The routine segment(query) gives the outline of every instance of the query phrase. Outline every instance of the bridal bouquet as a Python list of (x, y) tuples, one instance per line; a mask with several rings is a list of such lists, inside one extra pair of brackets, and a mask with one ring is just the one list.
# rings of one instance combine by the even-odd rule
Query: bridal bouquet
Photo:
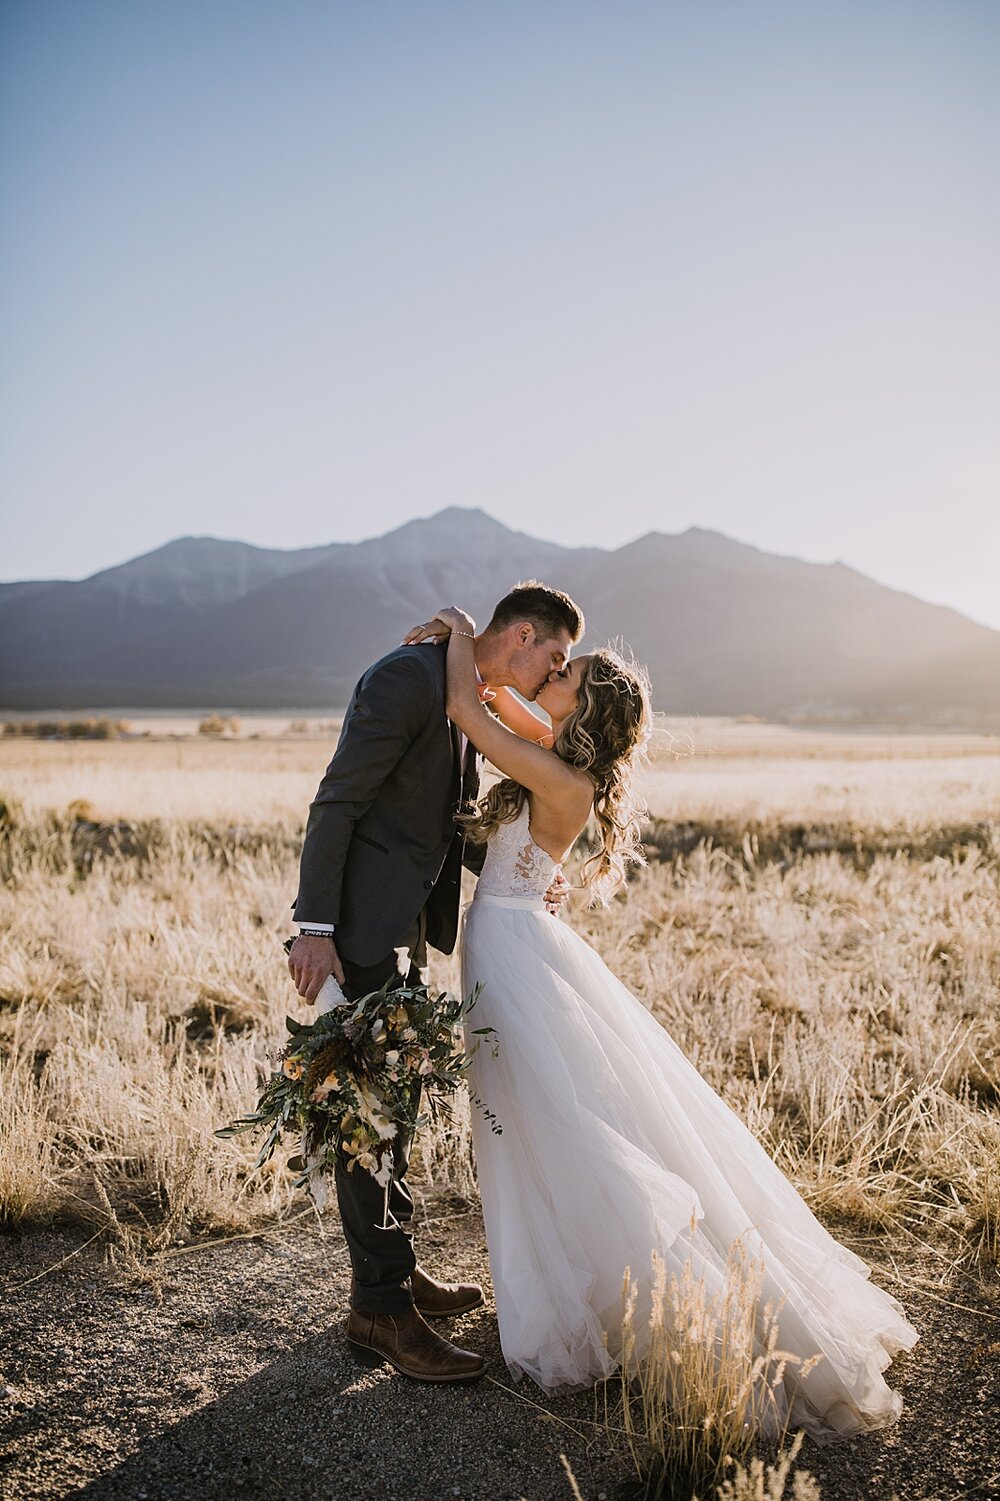
[[(253, 1169), (259, 1169), (271, 1156), (284, 1131), (301, 1136), (301, 1154), (288, 1163), (299, 1175), (294, 1186), (307, 1188), (319, 1208), (326, 1200), (326, 1175), (333, 1170), (339, 1149), (347, 1155), (349, 1172), (360, 1166), (388, 1192), (393, 1170), (393, 1141), (402, 1132), (412, 1132), (430, 1117), (416, 1113), (422, 1088), (434, 1113), (438, 1097), (454, 1093), (467, 1072), (475, 1047), (466, 1053), (460, 1029), (479, 996), (479, 985), (464, 1001), (445, 991), (433, 996), (426, 986), (391, 988), (387, 985), (353, 1002), (346, 1001), (331, 976), (317, 1000), (318, 1017), (307, 1025), (286, 1017), (289, 1040), (277, 1056), (279, 1066), (263, 1088), (255, 1112), (214, 1133), (224, 1139), (247, 1131), (262, 1130), (265, 1136)], [(478, 1037), (494, 1033), (493, 1027), (477, 1029)]]

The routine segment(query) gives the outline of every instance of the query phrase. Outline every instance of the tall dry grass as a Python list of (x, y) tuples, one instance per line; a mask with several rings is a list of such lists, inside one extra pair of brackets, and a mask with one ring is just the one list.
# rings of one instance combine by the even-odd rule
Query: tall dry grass
[[(822, 1218), (866, 1234), (928, 1243), (944, 1273), (957, 1262), (992, 1272), (1000, 1257), (1000, 760), (970, 752), (932, 763), (922, 756), (852, 761), (852, 781), (820, 756), (805, 765), (756, 754), (754, 777), (737, 755), (679, 772), (659, 810), (690, 824), (753, 823), (754, 835), (722, 847), (705, 838), (680, 856), (653, 863), (605, 913), (576, 904), (569, 916), (746, 1122)], [(204, 1233), (249, 1230), (291, 1209), (288, 1174), (250, 1172), (256, 1147), (244, 1136), (220, 1143), (213, 1130), (247, 1109), (284, 1034), (284, 1013), (309, 1014), (292, 992), (283, 955), (304, 809), (326, 752), (321, 746), (210, 744), (165, 744), (81, 746), (77, 781), (67, 747), (12, 742), (23, 762), (0, 762), (0, 1226), (27, 1226), (56, 1212), (94, 1219), (136, 1273), (150, 1253)], [(661, 1333), (721, 1323), (742, 1361), (721, 1381), (717, 1338), (679, 1350), (683, 1382), (664, 1344), (628, 1420), (650, 1475), (691, 1474), (729, 1501), (783, 1494), (790, 1471), (742, 1464), (722, 1483), (719, 1450), (748, 1458), (713, 1402), (744, 1390), (757, 1400), (734, 1307), (693, 1315), (695, 1289), (666, 1290)], [(420, 1172), (475, 1193), (468, 1113), (464, 1106), (422, 1136)], [(839, 847), (787, 846), (779, 836), (791, 820), (837, 827)], [(435, 980), (457, 985), (456, 960), (436, 960)], [(921, 834), (947, 826), (959, 830), (939, 851)], [(913, 844), (892, 852), (884, 837), (891, 828), (910, 832)], [(800, 1501), (813, 1483), (797, 1474), (791, 1482)], [(69, 805), (99, 795), (101, 809)]]
[[(833, 853), (806, 857), (788, 866), (742, 860), (708, 847), (645, 872), (607, 914), (576, 910), (574, 921), (747, 1122), (818, 1211), (872, 1227), (952, 1227), (965, 1254), (996, 1258), (1000, 1220), (1000, 1018), (996, 1002), (1000, 979), (1000, 845), (924, 862), (879, 855), (864, 869)], [(25, 815), (5, 829), (1, 852), (6, 881), (0, 900), (0, 1045), (4, 1054), (5, 1206), (20, 1219), (84, 1188), (95, 1171), (114, 1200), (186, 1234), (203, 1225), (246, 1225), (288, 1203), (282, 1178), (248, 1179), (252, 1143), (219, 1145), (210, 1132), (250, 1102), (281, 1038), (286, 1009), (304, 1013), (291, 989), (281, 949), (295, 878), (295, 841), (280, 829), (246, 849), (175, 822), (148, 827), (139, 853), (89, 852), (83, 860), (67, 822)], [(460, 1118), (426, 1144), (427, 1166), (468, 1178), (467, 1122)], [(455, 966), (441, 962), (437, 978), (455, 983)]]
[(211, 1133), (219, 1123), (243, 1112), (268, 1068), (267, 1051), (278, 1048), (289, 984), (277, 937), (287, 926), (289, 863), (278, 866), (268, 852), (208, 858), (203, 844), (179, 826), (166, 829), (162, 844), (137, 857), (109, 853), (83, 871), (75, 864), (70, 832), (46, 820), (27, 820), (4, 831), (5, 884), (0, 900), (0, 1040), (5, 1078), (0, 1124), (4, 1145), (0, 1216), (21, 1222), (56, 1209), (98, 1213), (101, 1189), (117, 1209), (142, 1227), (145, 1243), (158, 1247), (201, 1230), (246, 1227), (287, 1207), (291, 1195), (282, 1174), (250, 1175), (251, 1149), (220, 1150)]
[(52, 1187), (56, 1170), (55, 1155), (56, 1127), (46, 1108), (33, 1076), (32, 1062), (34, 1050), (30, 1042), (26, 1045), (20, 1027), (16, 1027), (0, 1063), (0, 1218), (0, 1228), (12, 1228), (44, 1211), (53, 1201)]
[(748, 1465), (737, 1462), (733, 1473), (716, 1490), (716, 1501), (785, 1501), (786, 1495), (789, 1501), (820, 1501), (821, 1491), (815, 1479), (805, 1470), (792, 1470), (802, 1445), (803, 1437), (800, 1432), (786, 1452), (780, 1453), (774, 1464), (767, 1464), (759, 1457), (753, 1458)]
[(623, 1292), (623, 1349), (618, 1400), (608, 1422), (612, 1433), (619, 1426), (649, 1497), (712, 1493), (750, 1452), (761, 1433), (782, 1444), (786, 1435), (789, 1399), (784, 1384), (791, 1363), (803, 1377), (814, 1362), (799, 1363), (778, 1348), (777, 1309), (761, 1306), (762, 1269), (739, 1242), (731, 1248), (724, 1281), (712, 1288), (687, 1262), (680, 1276), (669, 1274), (661, 1257), (653, 1254), (651, 1308), (642, 1318), (637, 1315), (638, 1293), (627, 1272)]

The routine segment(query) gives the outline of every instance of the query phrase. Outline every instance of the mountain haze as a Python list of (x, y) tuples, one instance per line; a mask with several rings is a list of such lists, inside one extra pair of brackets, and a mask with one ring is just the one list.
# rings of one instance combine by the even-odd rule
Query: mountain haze
[(987, 725), (1000, 722), (1000, 634), (949, 610), (887, 588), (841, 564), (819, 565), (770, 554), (699, 527), (674, 536), (654, 532), (617, 550), (566, 547), (512, 531), (481, 511), (452, 508), (368, 541), (280, 552), (212, 538), (184, 538), (83, 581), (35, 581), (0, 585), (0, 700), (9, 708), (155, 707), (328, 708), (344, 704), (361, 670), (441, 603), (461, 602), (484, 624), (495, 600), (519, 579), (533, 575), (569, 591), (586, 610), (586, 646), (620, 635), (650, 667), (658, 707), (677, 713), (914, 720)]

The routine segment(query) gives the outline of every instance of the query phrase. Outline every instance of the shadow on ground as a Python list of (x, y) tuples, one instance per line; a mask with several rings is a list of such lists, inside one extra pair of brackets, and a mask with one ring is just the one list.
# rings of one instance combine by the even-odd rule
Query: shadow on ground
[[(340, 1334), (349, 1273), (337, 1229), (306, 1224), (254, 1240), (183, 1251), (167, 1264), (160, 1293), (141, 1285), (116, 1286), (80, 1231), (0, 1237), (0, 1275), (7, 1283), (0, 1322), (0, 1496), (11, 1501), (231, 1501), (235, 1498), (352, 1501), (571, 1501), (573, 1491), (560, 1455), (567, 1456), (585, 1501), (618, 1501), (630, 1466), (609, 1447), (593, 1392), (553, 1399), (524, 1384), (514, 1392), (503, 1363), (491, 1303), (446, 1327), (456, 1341), (485, 1354), (489, 1376), (473, 1386), (418, 1385), (385, 1367), (373, 1370), (356, 1363)], [(819, 1480), (823, 1501), (1000, 1501), (1000, 1296), (971, 1275), (933, 1284), (938, 1263), (916, 1248), (876, 1263), (875, 1278), (902, 1299), (922, 1338), (914, 1351), (894, 1364), (890, 1378), (905, 1400), (899, 1427), (819, 1449), (807, 1443), (798, 1462)], [(422, 1235), (430, 1270), (471, 1279), (487, 1272), (481, 1220), (475, 1212), (444, 1214), (436, 1207)], [(875, 1246), (858, 1244), (855, 1248), (872, 1258)]]
[[(291, 1353), (231, 1387), (224, 1395), (143, 1442), (137, 1452), (99, 1478), (68, 1494), (86, 1501), (121, 1498), (215, 1501), (232, 1495), (391, 1501), (395, 1498), (466, 1498), (571, 1497), (571, 1490), (558, 1455), (566, 1452), (589, 1496), (596, 1494), (583, 1445), (574, 1433), (548, 1420), (504, 1411), (517, 1401), (487, 1382), (469, 1386), (416, 1386), (385, 1367), (375, 1372), (356, 1364), (334, 1333), (303, 1340)], [(485, 1316), (476, 1325), (466, 1318), (460, 1335), (470, 1348), (487, 1350), (490, 1342)], [(591, 1415), (592, 1403), (584, 1402), (585, 1418)]]

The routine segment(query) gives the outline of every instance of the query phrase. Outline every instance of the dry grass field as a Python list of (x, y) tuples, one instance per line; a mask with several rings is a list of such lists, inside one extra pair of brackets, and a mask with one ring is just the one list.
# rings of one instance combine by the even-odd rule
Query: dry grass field
[[(657, 856), (605, 914), (576, 902), (570, 916), (762, 1140), (820, 1215), (891, 1264), (919, 1254), (919, 1286), (947, 1305), (971, 1277), (992, 1313), (982, 1338), (998, 1339), (1000, 1232), (1000, 742), (977, 737), (828, 734), (719, 723), (664, 725), (647, 781)], [(74, 1218), (91, 1225), (110, 1267), (141, 1281), (162, 1277), (166, 1257), (199, 1239), (249, 1234), (300, 1211), (281, 1169), (253, 1176), (250, 1140), (217, 1141), (213, 1129), (246, 1110), (282, 1036), (285, 1013), (305, 1015), (288, 982), (283, 952), (305, 809), (328, 755), (330, 732), (211, 740), (182, 732), (95, 744), (0, 740), (0, 1225), (27, 1237)], [(470, 1198), (474, 1193), (466, 1127), (461, 1119), (423, 1141), (421, 1180)], [(439, 961), (437, 979), (454, 982), (454, 963)]]

